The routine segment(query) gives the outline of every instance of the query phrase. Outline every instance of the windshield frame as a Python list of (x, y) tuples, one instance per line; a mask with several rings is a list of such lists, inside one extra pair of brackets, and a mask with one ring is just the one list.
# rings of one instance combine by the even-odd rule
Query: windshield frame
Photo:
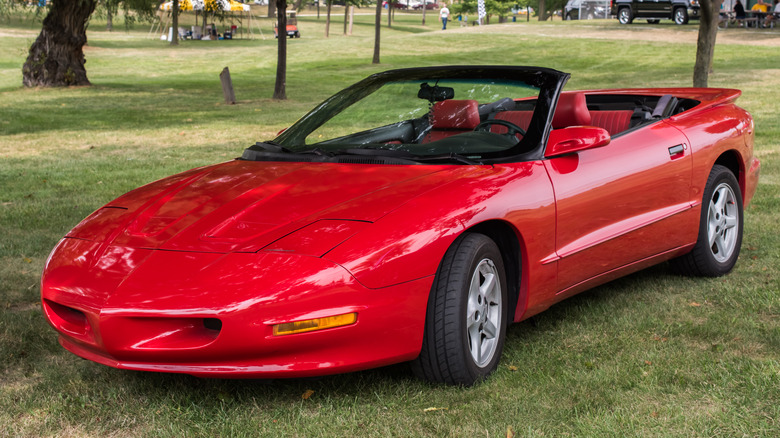
[(543, 156), (544, 146), (549, 133), (552, 114), (557, 98), (570, 75), (556, 70), (538, 67), (492, 66), (440, 66), (391, 70), (372, 75), (325, 100), (274, 139), (271, 143), (286, 147), (293, 145), (300, 150), (309, 134), (358, 101), (374, 92), (386, 84), (394, 82), (422, 80), (490, 80), (519, 82), (539, 89), (534, 111), (526, 134), (517, 144), (502, 151), (485, 153), (479, 161), (486, 164), (492, 163), (524, 161), (539, 159)]

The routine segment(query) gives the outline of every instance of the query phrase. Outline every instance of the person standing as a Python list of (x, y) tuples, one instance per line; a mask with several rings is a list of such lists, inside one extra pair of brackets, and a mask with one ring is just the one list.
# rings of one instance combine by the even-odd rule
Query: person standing
[(446, 30), (447, 23), (450, 12), (445, 3), (442, 8), (440, 10), (440, 19), (443, 25), (442, 30)]

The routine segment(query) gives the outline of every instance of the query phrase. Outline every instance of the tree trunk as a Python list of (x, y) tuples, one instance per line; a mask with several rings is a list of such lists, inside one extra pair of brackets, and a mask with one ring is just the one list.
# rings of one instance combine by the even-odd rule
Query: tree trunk
[(276, 11), (276, 0), (269, 0), (268, 9), (268, 13), (267, 17), (270, 18), (274, 18)]
[[(377, 0), (377, 3), (375, 15), (375, 37), (373, 58), (372, 63), (375, 64), (380, 64), (380, 37), (381, 21), (382, 5), (382, 1)], [(390, 11), (393, 6), (388, 1), (388, 15), (390, 15)]]
[(545, 0), (539, 0), (538, 11), (538, 21), (546, 21), (546, 11)]
[[(390, 28), (392, 27), (391, 21), (392, 19), (392, 11), (394, 10), (393, 5), (392, 6), (393, 1), (388, 1), (388, 16), (387, 27)], [(379, 12), (381, 18), (381, 9)]]
[(349, 16), (349, 11), (350, 7), (346, 2), (345, 4), (344, 24), (343, 29), (343, 35), (347, 35), (347, 28)]
[(179, 0), (173, 0), (171, 13), (172, 15), (172, 27), (173, 29), (172, 34), (172, 38), (169, 45), (175, 46), (179, 44), (178, 39), (178, 32), (179, 4)]
[(722, 0), (701, 0), (700, 5), (701, 16), (697, 42), (696, 58), (693, 75), (693, 87), (708, 87), (708, 76), (712, 68), (717, 33), (718, 29), (719, 11)]
[(273, 97), (274, 100), (286, 100), (286, 66), (287, 44), (287, 37), (286, 28), (287, 24), (286, 17), (287, 0), (272, 0), (268, 3), (276, 2), (276, 6), (279, 12), (277, 15), (277, 36), (278, 49), (276, 79)]
[(117, 10), (118, 9), (118, 5), (112, 5), (112, 1), (111, 3), (110, 1), (105, 4), (106, 8), (107, 18), (106, 26), (106, 30), (110, 32), (113, 30), (113, 24), (114, 8), (115, 6)]
[(95, 8), (97, 0), (65, 0), (53, 2), (50, 10), (43, 22), (41, 32), (30, 48), (27, 59), (23, 66), (23, 83), (24, 87), (90, 85), (84, 65), (86, 61), (83, 52), (83, 46), (87, 43), (86, 30), (89, 18)]
[(423, 0), (423, 4), (422, 8), (423, 12), (422, 19), (422, 24), (423, 26), (426, 25), (426, 15), (427, 5), (426, 1), (428, 0)]
[(329, 38), (329, 31), (331, 12), (333, 0), (328, 0), (327, 3), (327, 12), (326, 19), (325, 34), (325, 38)]

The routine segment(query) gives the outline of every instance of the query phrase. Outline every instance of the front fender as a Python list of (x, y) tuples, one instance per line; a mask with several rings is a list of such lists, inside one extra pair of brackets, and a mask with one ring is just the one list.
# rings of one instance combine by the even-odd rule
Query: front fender
[[(554, 200), (548, 177), (540, 161), (491, 166), (420, 195), (377, 221), (325, 255), (326, 258), (346, 268), (360, 282), (368, 288), (380, 288), (434, 275), (443, 256), (454, 240), (466, 230), (488, 220), (502, 220), (510, 223), (515, 227), (525, 226), (528, 218), (548, 218), (554, 209)], [(529, 225), (531, 235), (539, 226), (534, 223)], [(539, 209), (546, 209), (547, 213), (539, 215)]]

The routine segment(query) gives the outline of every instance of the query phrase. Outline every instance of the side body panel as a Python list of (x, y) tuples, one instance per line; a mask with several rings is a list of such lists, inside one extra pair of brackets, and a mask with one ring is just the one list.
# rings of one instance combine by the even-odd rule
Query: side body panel
[(558, 290), (564, 294), (572, 287), (587, 279), (631, 263), (677, 248), (694, 243), (696, 238), (696, 226), (691, 208), (691, 154), (685, 137), (679, 130), (660, 121), (646, 128), (615, 138), (609, 145), (545, 161), (556, 193), (557, 213), (556, 255), (547, 260), (559, 259)]

